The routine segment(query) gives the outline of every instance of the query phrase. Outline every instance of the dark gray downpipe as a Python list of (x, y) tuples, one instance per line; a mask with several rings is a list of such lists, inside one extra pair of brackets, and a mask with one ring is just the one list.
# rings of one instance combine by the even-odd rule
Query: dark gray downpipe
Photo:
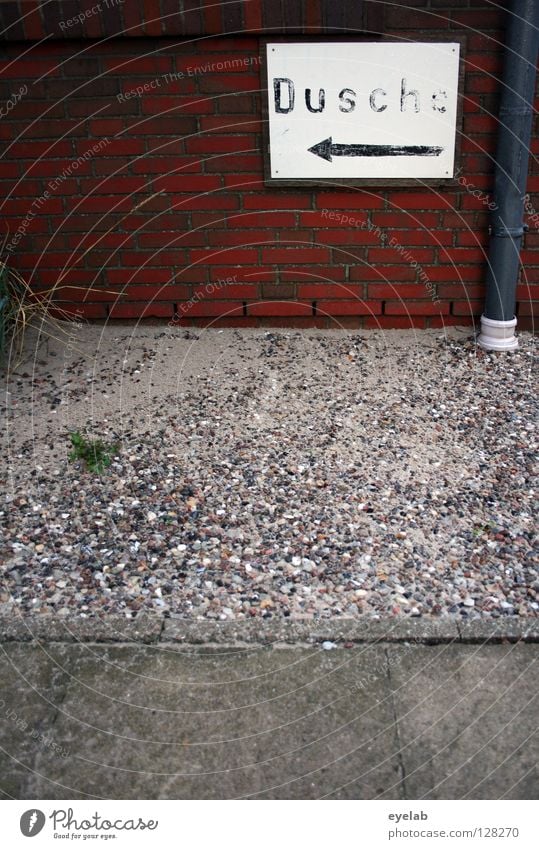
[(539, 0), (512, 0), (507, 15), (505, 59), (499, 113), (499, 123), (495, 169), (494, 202), (496, 206), (492, 215), (486, 298), (478, 343), (487, 350), (512, 350), (519, 345), (514, 333), (516, 293), (522, 238), (524, 231), (523, 219), (533, 112), (537, 58), (539, 46)]

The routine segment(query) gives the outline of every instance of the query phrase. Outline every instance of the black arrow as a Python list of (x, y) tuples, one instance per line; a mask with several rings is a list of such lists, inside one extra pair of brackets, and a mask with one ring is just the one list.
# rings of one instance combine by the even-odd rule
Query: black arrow
[(438, 156), (443, 151), (442, 147), (422, 145), (380, 145), (358, 144), (334, 144), (331, 136), (309, 148), (309, 151), (331, 163), (333, 156), (379, 157), (388, 156)]

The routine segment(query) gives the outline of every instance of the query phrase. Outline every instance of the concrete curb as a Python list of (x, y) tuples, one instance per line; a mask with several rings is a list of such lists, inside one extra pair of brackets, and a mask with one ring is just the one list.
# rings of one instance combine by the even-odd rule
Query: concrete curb
[(478, 620), (465, 622), (455, 617), (445, 617), (438, 619), (396, 619), (376, 620), (367, 618), (314, 620), (301, 621), (286, 619), (259, 621), (228, 621), (220, 622), (185, 620), (141, 614), (130, 620), (118, 615), (87, 619), (50, 615), (24, 616), (17, 612), (0, 614), (0, 642), (120, 643), (201, 645), (205, 644), (238, 645), (306, 644), (311, 645), (329, 641), (338, 645), (349, 643), (413, 643), (421, 644), (464, 643), (539, 642), (539, 618), (510, 617), (494, 621)]

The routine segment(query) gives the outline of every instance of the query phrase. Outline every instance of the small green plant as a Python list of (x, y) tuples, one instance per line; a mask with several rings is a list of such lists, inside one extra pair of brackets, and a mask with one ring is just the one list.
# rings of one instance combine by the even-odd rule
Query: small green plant
[(69, 459), (73, 462), (78, 460), (83, 462), (88, 470), (100, 475), (106, 468), (110, 466), (112, 459), (118, 450), (119, 446), (114, 443), (107, 443), (99, 439), (90, 439), (84, 434), (79, 431), (74, 431), (69, 434), (73, 448), (69, 455)]

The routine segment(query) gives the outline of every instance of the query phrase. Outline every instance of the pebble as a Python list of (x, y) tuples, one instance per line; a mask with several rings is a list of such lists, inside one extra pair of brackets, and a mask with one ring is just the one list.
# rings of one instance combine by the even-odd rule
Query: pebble
[[(539, 615), (538, 554), (533, 532), (537, 506), (536, 437), (537, 393), (532, 384), (532, 337), (521, 333), (519, 350), (509, 354), (483, 356), (467, 333), (427, 331), (423, 334), (303, 331), (190, 331), (145, 327), (129, 333), (89, 326), (81, 330), (96, 358), (91, 364), (82, 354), (56, 346), (56, 360), (35, 365), (33, 376), (9, 387), (17, 404), (17, 426), (10, 427), (6, 496), (0, 515), (2, 598), (22, 610), (87, 616), (157, 610), (178, 618), (239, 619), (287, 616), (300, 621), (333, 617), (439, 617), (449, 614), (471, 619)], [(121, 445), (109, 469), (95, 476), (68, 460), (67, 429), (83, 426), (89, 413), (87, 371), (97, 399), (95, 436)], [(122, 375), (121, 396), (113, 396), (111, 375)], [(154, 381), (150, 402), (139, 374)], [(50, 406), (58, 407), (57, 419), (49, 415)]]

